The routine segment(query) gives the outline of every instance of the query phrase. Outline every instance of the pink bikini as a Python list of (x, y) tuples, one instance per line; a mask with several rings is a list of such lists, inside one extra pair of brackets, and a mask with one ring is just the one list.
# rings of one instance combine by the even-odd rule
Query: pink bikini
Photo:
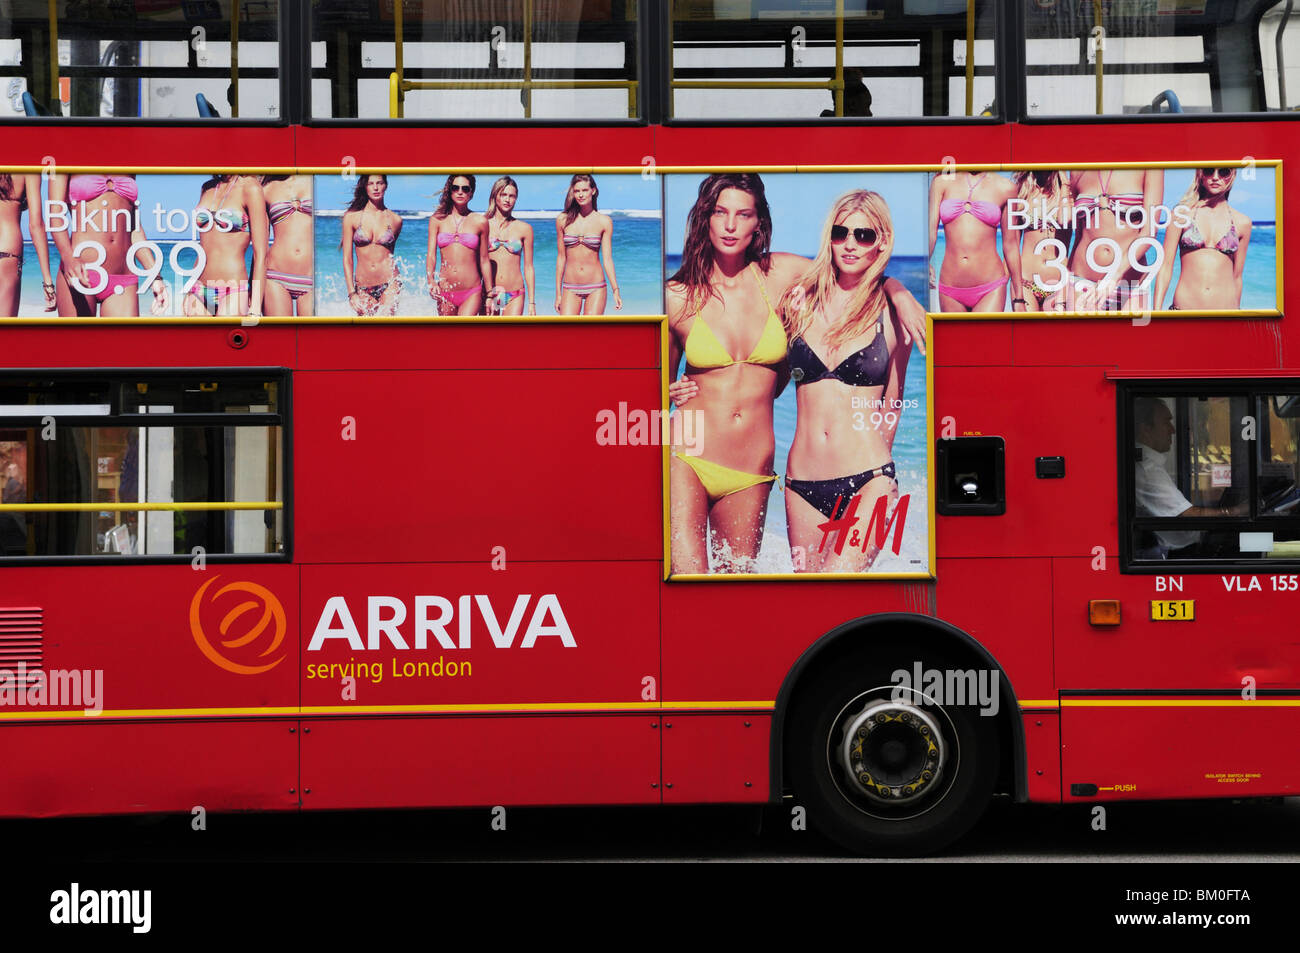
[[(67, 195), (72, 203), (84, 203), (93, 201), (111, 191), (132, 205), (138, 200), (138, 187), (134, 178), (99, 174), (81, 174), (70, 177)], [(138, 293), (139, 275), (129, 274), (111, 274), (104, 288), (92, 295), (97, 301), (102, 303), (117, 294)]]
[[(972, 199), (974, 189), (988, 173), (983, 173), (977, 178), (970, 178), (967, 200), (945, 199), (940, 203), (939, 212), (940, 222), (946, 226), (964, 214), (970, 214), (988, 227), (997, 228), (1003, 217), (999, 206), (992, 202)], [(939, 293), (957, 301), (969, 310), (973, 308), (984, 296), (1005, 284), (1007, 280), (1005, 276), (983, 284), (967, 287), (952, 286), (936, 283)]]
[[(463, 223), (463, 218), (457, 224), (455, 232), (450, 234), (443, 232), (438, 233), (435, 240), (438, 248), (445, 248), (455, 243), (459, 244), (468, 249), (475, 250), (479, 245), (479, 235), (472, 233), (461, 233), (460, 228)], [(454, 291), (443, 292), (440, 296), (458, 309), (467, 300), (473, 295), (481, 291), (481, 286), (471, 286), (470, 288)]]

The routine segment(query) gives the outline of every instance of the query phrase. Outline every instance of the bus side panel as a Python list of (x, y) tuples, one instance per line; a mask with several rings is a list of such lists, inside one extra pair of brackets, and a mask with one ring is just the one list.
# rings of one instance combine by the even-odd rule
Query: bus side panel
[(143, 710), (158, 717), (192, 717), (198, 709), (237, 715), (250, 708), (294, 709), (298, 702), (297, 659), (298, 568), (288, 565), (209, 564), (200, 572), (186, 565), (4, 567), (0, 607), (41, 608), (41, 668), (46, 672), (87, 672), (102, 688), (93, 704), (56, 704), (52, 696), (43, 704), (0, 708), (0, 722), (53, 709), (101, 708), (100, 718), (138, 717)]
[[(660, 324), (603, 325), (517, 325), (491, 330), (476, 325), (418, 326), (389, 326), (380, 333), (365, 333), (352, 326), (301, 327), (299, 365), (302, 370), (342, 369), (351, 370), (430, 369), (448, 370), (497, 369), (506, 372), (495, 376), (496, 386), (514, 388), (513, 378), (520, 368), (569, 368), (575, 375), (581, 373), (585, 388), (587, 371), (634, 368), (657, 370), (660, 359)], [(571, 374), (566, 392), (551, 392), (556, 414), (569, 413), (574, 379)], [(547, 393), (534, 391), (525, 406), (542, 413)]]
[(1030, 321), (1016, 323), (1014, 342), (1017, 365), (1117, 365), (1122, 370), (1257, 369), (1282, 367), (1279, 317), (1264, 317), (1251, 319), (1227, 319), (1193, 318), (1186, 320), (1151, 319), (1148, 325), (1133, 326), (1131, 318), (1105, 321)]
[(84, 722), (75, 724), (0, 724), (0, 764), (4, 765), (4, 783), (0, 785), (0, 816), (36, 817), (122, 813), (189, 812), (198, 805), (208, 811), (287, 810), (298, 808), (298, 738), (295, 721), (194, 721), (163, 723)]
[[(955, 321), (933, 322), (931, 327), (932, 340), (927, 344), (933, 355), (933, 362), (936, 367), (981, 366), (1002, 367), (1013, 363), (1012, 326), (1010, 322)], [(941, 418), (937, 418), (937, 429), (942, 430)], [(941, 381), (944, 375), (937, 375)]]
[(660, 734), (649, 715), (576, 715), (560, 717), (484, 717), (357, 719), (312, 721), (302, 740), (303, 807), (307, 809), (608, 804), (659, 804)]
[(265, 326), (240, 328), (247, 344), (239, 350), (231, 346), (229, 336), (236, 326), (183, 326), (150, 328), (146, 331), (116, 326), (75, 325), (45, 328), (6, 327), (4, 331), (5, 347), (0, 363), (4, 367), (72, 368), (77, 367), (104, 368), (290, 367), (295, 361), (295, 337), (293, 327)]
[(1097, 795), (1084, 795), (1090, 800), (1286, 796), (1300, 794), (1300, 761), (1285, 755), (1289, 744), (1282, 739), (1294, 739), (1300, 731), (1300, 699), (1236, 701), (1220, 707), (1159, 699), (1145, 706), (1123, 699), (1064, 700), (1062, 714), (1063, 760), (1063, 791), (1066, 801), (1078, 799), (1071, 796), (1072, 784), (1097, 785)]
[(1028, 801), (1058, 803), (1062, 798), (1061, 773), (1061, 747), (1058, 711), (1024, 711), (1023, 718)]
[[(1021, 705), (1034, 701), (1055, 701), (1056, 691), (1053, 673), (1052, 590), (1051, 562), (1044, 559), (942, 559), (938, 563), (937, 616), (971, 636), (999, 662)], [(989, 524), (998, 518), (968, 517), (973, 523), (987, 519)]]
[[(508, 563), (505, 571), (491, 571), (486, 551), (483, 564), (306, 566), (302, 568), (302, 698), (305, 711), (401, 706), (465, 705), (481, 710), (513, 710), (532, 705), (559, 711), (576, 706), (655, 707), (645, 698), (646, 678), (658, 678), (658, 620), (654, 610), (659, 563)], [(432, 604), (417, 605), (418, 597), (434, 597)], [(344, 679), (356, 678), (350, 690)]]
[(908, 589), (922, 588), (884, 580), (876, 582), (808, 581), (761, 583), (757, 585), (690, 582), (668, 583), (662, 590), (664, 680), (661, 688), (664, 701), (687, 706), (704, 702), (746, 702), (771, 707), (789, 671), (802, 654), (818, 638), (848, 620), (877, 613), (917, 611)]
[(768, 800), (771, 717), (751, 715), (680, 715), (665, 713), (663, 717), (663, 798), (665, 803), (730, 803)]
[[(1121, 574), (1116, 559), (1109, 560), (1105, 571), (1093, 570), (1091, 559), (1053, 560), (1057, 591), (1056, 616), (1058, 680), (1063, 690), (1217, 690), (1238, 698), (1245, 684), (1260, 690), (1300, 690), (1300, 645), (1291, 633), (1297, 596), (1294, 591), (1273, 587), (1290, 584), (1294, 577), (1256, 574)], [(1152, 621), (1151, 600), (1192, 600), (1195, 618), (1184, 621)], [(1099, 599), (1119, 599), (1122, 619), (1118, 626), (1093, 626), (1088, 623), (1087, 601)]]
[[(1115, 539), (1117, 518), (1115, 464), (1114, 389), (1104, 378), (1102, 368), (952, 368), (935, 375), (935, 421), (953, 416), (957, 433), (1004, 437), (1006, 513), (998, 516), (939, 516), (935, 527), (942, 556), (1019, 556), (1082, 555)], [(1064, 478), (1037, 479), (1034, 459), (1045, 456), (1064, 456)], [(990, 386), (991, 374), (997, 378), (997, 387)]]
[[(471, 561), (486, 574), (499, 546), (508, 560), (646, 560), (662, 558), (662, 447), (633, 441), (652, 439), (648, 430), (630, 437), (626, 414), (660, 407), (658, 370), (515, 370), (300, 372), (295, 376), (296, 558), (304, 562), (359, 562)], [(601, 414), (611, 423), (601, 430)]]

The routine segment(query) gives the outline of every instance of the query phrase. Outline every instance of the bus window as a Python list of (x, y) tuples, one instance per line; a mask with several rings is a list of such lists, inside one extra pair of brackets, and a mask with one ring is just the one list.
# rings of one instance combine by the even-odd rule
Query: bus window
[(1029, 116), (1069, 116), (1092, 114), (1244, 113), (1291, 108), (1285, 101), (1285, 70), (1296, 70), (1291, 87), (1293, 99), (1300, 85), (1300, 25), (1291, 23), (1290, 3), (1228, 0), (1163, 0), (1141, 4), (1132, 0), (1106, 0), (1047, 4), (1025, 0), (1026, 111)]
[[(843, 21), (837, 20), (834, 4), (797, 4), (782, 0), (761, 0), (744, 4), (716, 4), (707, 0), (673, 0), (671, 16), (671, 112), (678, 119), (739, 120), (994, 115), (995, 3), (985, 0), (844, 0)], [(975, 26), (973, 33), (966, 28), (972, 13)]]
[[(275, 555), (284, 553), (285, 433), (278, 404), (282, 381), (234, 377), (202, 381), (148, 378), (115, 381), (10, 379), (0, 382), (0, 468), (4, 506), (0, 510), (0, 560), (28, 557), (191, 558), (198, 546), (206, 557)], [(58, 504), (67, 508), (31, 510), (24, 506)], [(262, 504), (253, 508), (232, 508), (235, 503)], [(151, 504), (153, 509), (133, 509), (131, 504)]]
[[(245, 0), (236, 7), (233, 0), (202, 0), (180, 3), (147, 0), (58, 0), (54, 4), (12, 3), (0, 8), (0, 52), (0, 81), (4, 82), (5, 103), (0, 106), (4, 116), (40, 116), (197, 119), (203, 117), (279, 118), (278, 0)], [(52, 63), (50, 53), (52, 46), (58, 52)]]
[(636, 118), (639, 114), (636, 4), (618, 0), (488, 0), (472, 3), (424, 3), (407, 0), (398, 9), (392, 0), (378, 0), (377, 7), (336, 0), (312, 0), (311, 106), (313, 118), (396, 118), (504, 121), (535, 119), (604, 120)]
[(1300, 559), (1300, 465), (1297, 461), (1297, 443), (1300, 436), (1300, 395), (1252, 394), (1243, 387), (1237, 392), (1214, 396), (1140, 393), (1133, 398), (1129, 415), (1132, 438), (1124, 472), (1131, 475), (1130, 540), (1134, 562), (1190, 560), (1217, 564), (1264, 558)]

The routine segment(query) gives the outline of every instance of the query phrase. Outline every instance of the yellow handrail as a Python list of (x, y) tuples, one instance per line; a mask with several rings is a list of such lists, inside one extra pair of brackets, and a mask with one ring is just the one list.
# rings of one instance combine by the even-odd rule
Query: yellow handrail
[(405, 94), (404, 78), (404, 23), (403, 0), (393, 0), (395, 13), (395, 71), (390, 78), (390, 118), (403, 118)]
[(523, 12), (524, 46), (523, 80), (407, 80), (404, 75), (404, 17), (401, 0), (394, 0), (395, 18), (395, 69), (389, 78), (389, 106), (390, 118), (404, 118), (405, 93), (411, 90), (470, 89), (523, 89), (525, 118), (532, 117), (532, 89), (626, 89), (628, 93), (630, 117), (635, 118), (637, 82), (625, 80), (533, 80), (532, 68), (533, 0), (524, 0)]
[(50, 78), (51, 85), (50, 92), (51, 97), (50, 106), (51, 115), (62, 115), (58, 57), (58, 41), (57, 0), (48, 0), (49, 40)]

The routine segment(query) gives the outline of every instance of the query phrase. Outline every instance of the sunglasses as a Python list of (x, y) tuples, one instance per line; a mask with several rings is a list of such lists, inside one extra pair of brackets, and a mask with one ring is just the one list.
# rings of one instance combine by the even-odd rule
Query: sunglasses
[[(856, 243), (862, 246), (869, 247), (877, 243), (878, 235), (876, 230), (868, 227), (856, 227), (851, 230)], [(830, 232), (831, 242), (838, 244), (846, 241), (850, 231), (848, 227), (841, 225), (832, 225)]]
[(1231, 177), (1236, 170), (1232, 168), (1202, 168), (1203, 178), (1210, 178), (1216, 176), (1223, 179)]
[(450, 191), (453, 192), (463, 192), (469, 194), (473, 194), (473, 187), (466, 185), (462, 185), (452, 184)]

